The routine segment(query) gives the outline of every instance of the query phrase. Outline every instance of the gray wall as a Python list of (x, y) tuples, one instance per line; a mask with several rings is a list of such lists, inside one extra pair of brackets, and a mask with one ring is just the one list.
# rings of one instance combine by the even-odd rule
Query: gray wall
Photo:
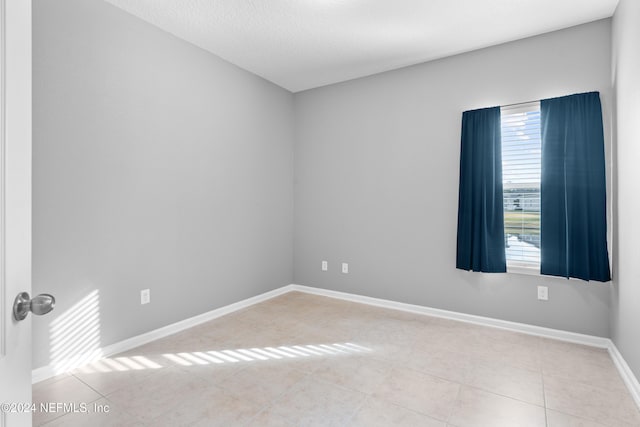
[[(463, 272), (455, 268), (458, 176), (461, 114), (464, 110), (527, 101), (598, 89), (602, 96), (607, 132), (611, 124), (610, 19), (411, 67), (295, 94), (296, 131), (294, 199), (295, 203), (294, 279), (296, 283), (589, 334), (609, 336), (610, 285), (552, 278), (511, 274), (486, 274)], [(549, 302), (539, 302), (536, 298), (536, 285), (549, 285)], [(349, 262), (350, 273), (340, 274), (339, 262)], [(329, 260), (329, 272), (320, 271), (321, 260)]]
[[(292, 282), (293, 145), (293, 101), (291, 93), (164, 32), (100, 0), (35, 0), (33, 6), (34, 142), (33, 292), (53, 292), (59, 303), (50, 316), (34, 319), (34, 368), (50, 363), (51, 326), (72, 306), (94, 290), (99, 290), (99, 342), (104, 346)], [(151, 288), (151, 304), (140, 306), (140, 289)], [(77, 320), (78, 338), (87, 315)]]
[(614, 279), (614, 287), (612, 309), (612, 339), (638, 378), (640, 378), (640, 343), (638, 332), (640, 321), (640, 260), (638, 254), (638, 245), (640, 241), (640, 227), (638, 223), (640, 216), (640, 175), (638, 171), (638, 162), (640, 158), (640, 130), (638, 126), (638, 114), (640, 110), (640, 52), (637, 47), (640, 36), (640, 2), (633, 0), (621, 0), (613, 19), (613, 80), (616, 117), (617, 178), (617, 225), (615, 242), (617, 243), (617, 275)]

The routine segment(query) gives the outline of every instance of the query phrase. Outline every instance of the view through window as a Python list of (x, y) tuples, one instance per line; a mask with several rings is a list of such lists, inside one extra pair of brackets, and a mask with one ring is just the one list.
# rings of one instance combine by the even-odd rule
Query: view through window
[(540, 194), (541, 172), (541, 147), (540, 106), (538, 102), (501, 107), (503, 195), (506, 257), (507, 268), (520, 267), (540, 270)]

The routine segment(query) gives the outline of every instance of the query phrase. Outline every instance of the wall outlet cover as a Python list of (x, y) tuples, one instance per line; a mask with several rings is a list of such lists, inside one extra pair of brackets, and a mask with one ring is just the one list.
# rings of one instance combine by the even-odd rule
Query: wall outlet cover
[(141, 302), (142, 305), (150, 303), (150, 289), (143, 289), (145, 290), (141, 290), (140, 294)]
[(548, 287), (544, 286), (538, 286), (537, 288), (538, 296), (538, 300), (548, 301)]

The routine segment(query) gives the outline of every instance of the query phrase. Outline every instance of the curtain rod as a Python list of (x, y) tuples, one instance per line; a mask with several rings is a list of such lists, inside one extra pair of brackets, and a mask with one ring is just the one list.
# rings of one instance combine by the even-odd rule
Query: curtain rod
[[(509, 104), (499, 106), (501, 107), (509, 107), (513, 106), (524, 105), (534, 103), (539, 103), (542, 99), (538, 100), (523, 102)], [(591, 93), (597, 93), (599, 97), (600, 92), (596, 91), (591, 91), (593, 92), (576, 93), (572, 95), (583, 95)], [(549, 98), (547, 99), (563, 98), (567, 96), (558, 96), (560, 97)], [(569, 96), (573, 96), (571, 95), (566, 95)]]
[(501, 108), (506, 107), (518, 106), (535, 103), (539, 103), (541, 101), (539, 100), (534, 100), (536, 101), (531, 101), (514, 103), (502, 105), (500, 105)]

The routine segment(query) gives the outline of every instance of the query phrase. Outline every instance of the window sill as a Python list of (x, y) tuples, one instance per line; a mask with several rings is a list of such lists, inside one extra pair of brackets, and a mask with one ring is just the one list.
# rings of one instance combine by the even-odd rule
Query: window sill
[(526, 275), (535, 276), (540, 276), (540, 272), (539, 268), (519, 265), (508, 265), (507, 268), (507, 273), (514, 274)]

